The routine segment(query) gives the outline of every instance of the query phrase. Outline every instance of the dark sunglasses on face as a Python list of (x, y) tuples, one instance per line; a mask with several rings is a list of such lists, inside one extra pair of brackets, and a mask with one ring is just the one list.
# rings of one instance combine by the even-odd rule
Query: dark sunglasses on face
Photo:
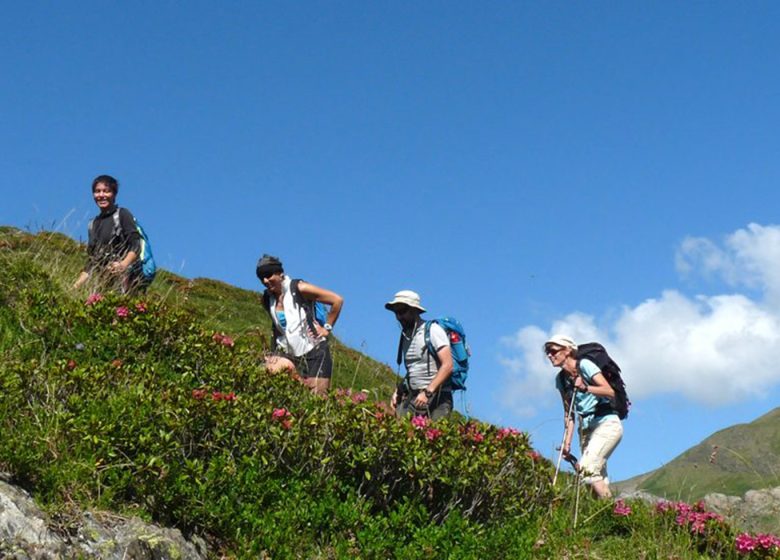
[(559, 352), (564, 349), (561, 347), (557, 348), (551, 347), (549, 347), (545, 349), (545, 354), (549, 356), (553, 356), (559, 353)]

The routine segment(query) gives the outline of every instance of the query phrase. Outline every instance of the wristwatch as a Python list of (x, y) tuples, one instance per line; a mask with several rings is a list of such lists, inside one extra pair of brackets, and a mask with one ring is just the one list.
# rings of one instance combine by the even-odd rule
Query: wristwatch
[(332, 325), (329, 323), (325, 323), (323, 326), (323, 327), (326, 331), (331, 332), (333, 329)]
[(434, 393), (426, 388), (424, 391), (425, 396), (429, 399), (432, 398)]

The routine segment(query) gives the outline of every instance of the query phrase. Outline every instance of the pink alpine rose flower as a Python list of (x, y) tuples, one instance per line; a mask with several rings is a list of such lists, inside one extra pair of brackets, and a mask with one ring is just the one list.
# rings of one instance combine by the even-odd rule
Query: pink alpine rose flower
[(614, 515), (619, 516), (627, 516), (631, 515), (632, 511), (630, 506), (626, 504), (623, 500), (618, 499), (615, 503), (613, 511)]
[(125, 306), (120, 306), (116, 308), (116, 315), (121, 318), (124, 318), (129, 316), (130, 312), (129, 308)]
[(442, 435), (444, 433), (440, 430), (435, 428), (431, 428), (427, 430), (426, 429), (425, 436), (429, 441), (434, 441)]
[(416, 429), (420, 430), (424, 429), (428, 426), (430, 422), (429, 418), (419, 415), (415, 416), (411, 419), (411, 423)]
[(103, 298), (102, 294), (98, 293), (93, 293), (88, 296), (88, 297), (85, 303), (85, 305), (90, 306), (94, 305), (102, 300), (103, 300)]

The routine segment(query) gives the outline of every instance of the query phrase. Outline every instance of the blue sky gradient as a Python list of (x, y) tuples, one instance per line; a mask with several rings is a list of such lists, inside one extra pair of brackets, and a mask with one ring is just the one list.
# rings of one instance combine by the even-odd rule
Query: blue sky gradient
[[(770, 256), (775, 245), (780, 167), (777, 3), (731, 3), (305, 2), (293, 3), (208, 2), (54, 3), (9, 4), (0, 25), (2, 224), (60, 230), (82, 240), (95, 209), (89, 192), (92, 177), (107, 172), (121, 180), (119, 202), (134, 212), (150, 234), (160, 265), (186, 276), (215, 278), (246, 288), (261, 289), (253, 273), (256, 260), (264, 251), (281, 257), (288, 272), (343, 294), (347, 301), (336, 332), (344, 341), (389, 364), (394, 360), (399, 328), (382, 306), (398, 289), (416, 289), (431, 314), (453, 314), (466, 325), (474, 356), (466, 409), (482, 419), (531, 431), (537, 447), (550, 457), (561, 436), (562, 418), (551, 367), (544, 371), (537, 339), (558, 327), (578, 336), (599, 333), (623, 366), (635, 405), (610, 466), (613, 480), (654, 469), (718, 429), (754, 419), (779, 404), (780, 370), (765, 358), (780, 349), (780, 310), (773, 295), (780, 287)], [(718, 318), (709, 303), (737, 295), (733, 310)], [(663, 297), (670, 292), (700, 308), (692, 316), (673, 313), (684, 306)], [(754, 312), (737, 332), (728, 329), (746, 309)], [(663, 320), (647, 316), (648, 302), (658, 302)]]

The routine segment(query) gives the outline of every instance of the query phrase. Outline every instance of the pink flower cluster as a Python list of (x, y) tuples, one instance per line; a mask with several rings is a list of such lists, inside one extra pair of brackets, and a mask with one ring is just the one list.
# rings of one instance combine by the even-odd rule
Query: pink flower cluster
[[(210, 392), (211, 400), (216, 401), (224, 401), (231, 402), (236, 401), (237, 398), (235, 392), (224, 393), (217, 391)], [(209, 395), (209, 391), (205, 389), (194, 389), (192, 392), (192, 397), (197, 400), (203, 400)]]
[(292, 414), (285, 408), (275, 408), (272, 413), (272, 420), (280, 423), (283, 429), (288, 430), (292, 427)]
[(484, 434), (480, 432), (478, 427), (475, 423), (470, 422), (458, 428), (460, 432), (467, 440), (477, 443), (483, 442), (485, 438)]
[(99, 293), (93, 293), (88, 296), (88, 297), (85, 303), (86, 306), (92, 306), (103, 300), (103, 295)]
[(428, 428), (425, 433), (425, 437), (430, 441), (434, 441), (442, 435), (444, 433), (440, 430), (435, 428)]
[(689, 526), (692, 533), (703, 533), (706, 527), (707, 521), (713, 520), (719, 523), (723, 522), (723, 517), (713, 512), (706, 511), (704, 508), (704, 503), (700, 501), (693, 505), (683, 502), (674, 502), (661, 501), (656, 504), (656, 511), (662, 513), (669, 511), (674, 511), (677, 515), (675, 521), (678, 526)]
[(507, 438), (519, 436), (522, 432), (514, 428), (502, 428), (498, 430), (496, 435), (496, 439), (501, 440)]
[(741, 533), (736, 537), (735, 542), (736, 550), (741, 554), (748, 554), (755, 550), (760, 550), (770, 552), (776, 552), (780, 551), (780, 537), (769, 534), (760, 534), (752, 535), (748, 533)]
[(117, 316), (121, 318), (125, 318), (129, 316), (130, 315), (130, 311), (128, 307), (124, 306), (118, 306), (115, 311)]
[(221, 333), (213, 333), (212, 340), (226, 347), (233, 348), (235, 344), (234, 340), (230, 337)]
[(212, 395), (212, 400), (217, 401), (223, 400), (226, 401), (231, 402), (236, 400), (236, 396), (234, 392), (222, 393), (218, 391), (213, 391), (211, 397)]
[(419, 415), (415, 416), (411, 419), (411, 424), (416, 428), (414, 429), (422, 430), (428, 427), (430, 423), (430, 418), (423, 416)]
[(614, 515), (619, 516), (627, 516), (631, 515), (632, 511), (630, 506), (626, 504), (623, 500), (619, 499), (615, 502), (613, 511)]
[(139, 302), (135, 304), (135, 308), (138, 313), (146, 313), (148, 309), (146, 304), (142, 302)]

